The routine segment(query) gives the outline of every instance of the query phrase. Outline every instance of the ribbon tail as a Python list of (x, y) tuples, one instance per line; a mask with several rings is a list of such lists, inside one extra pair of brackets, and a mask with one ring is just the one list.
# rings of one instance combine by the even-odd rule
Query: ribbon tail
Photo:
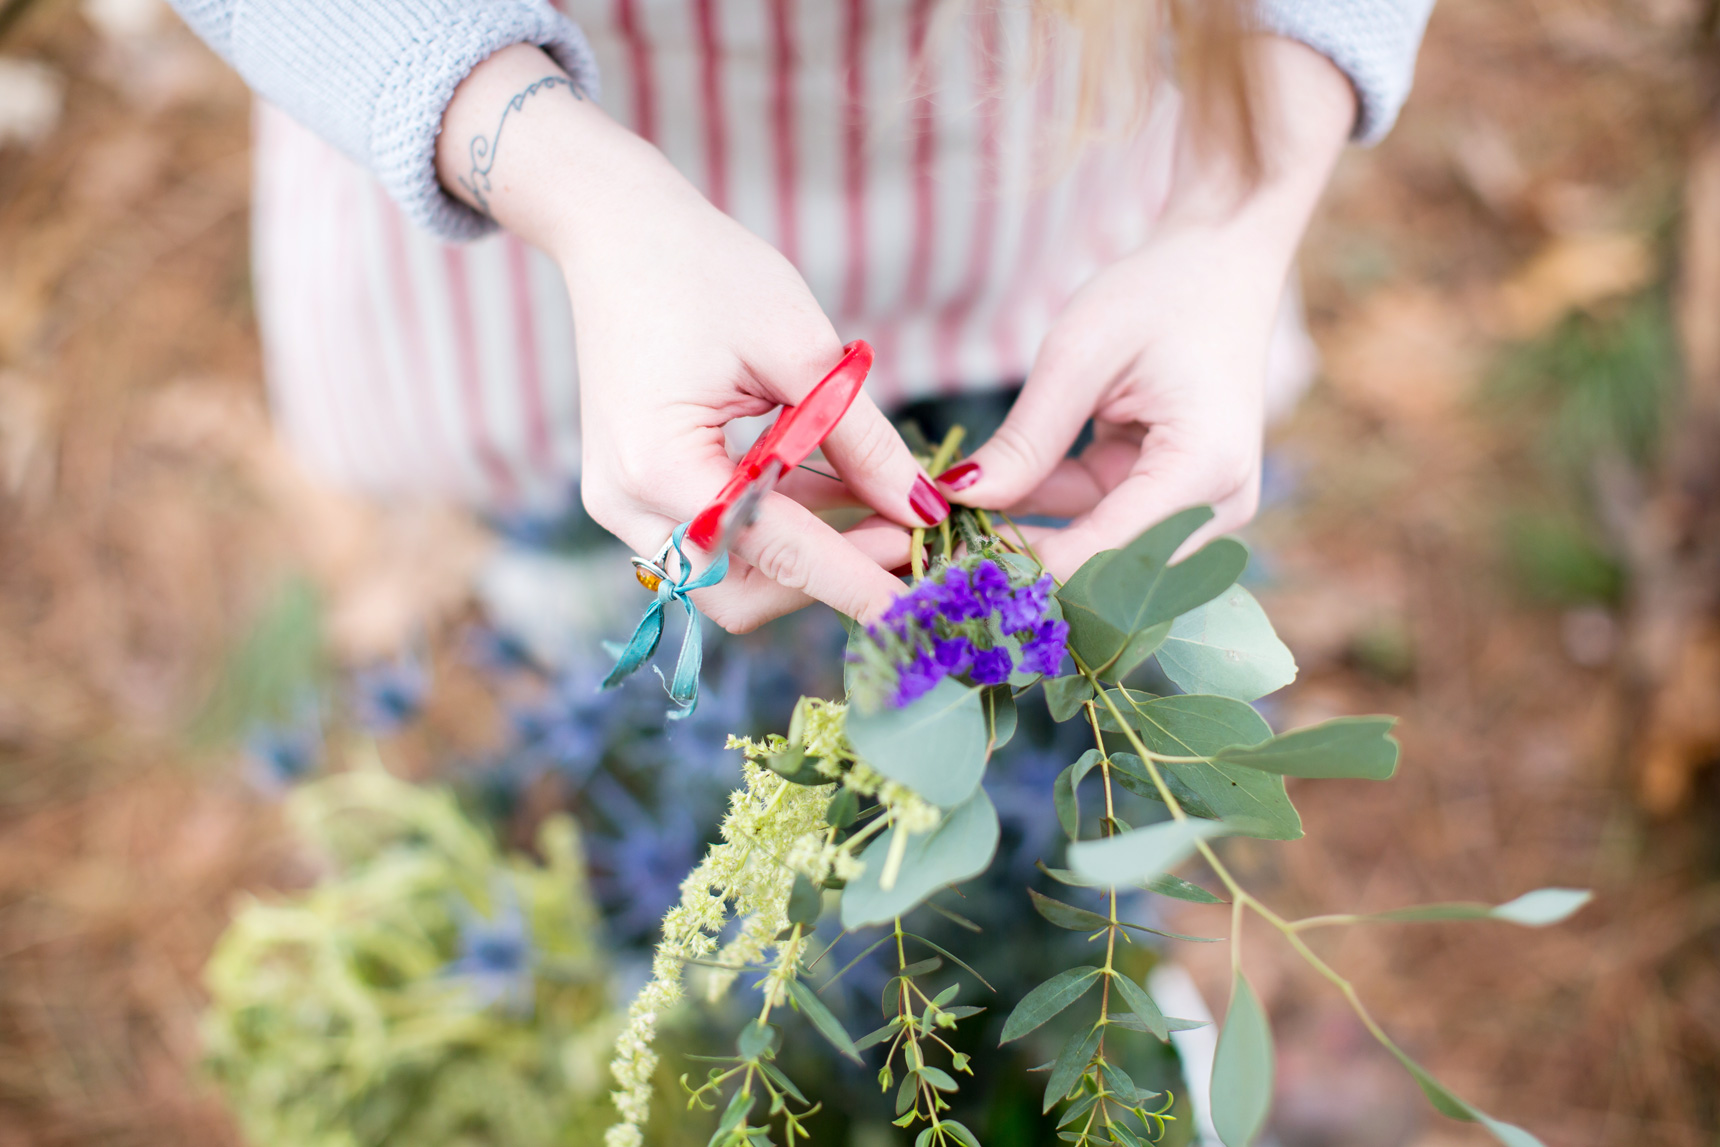
[(702, 665), (702, 632), (701, 615), (691, 601), (683, 596), (682, 600), (687, 612), (687, 624), (673, 679), (669, 691), (671, 698), (679, 708), (669, 713), (670, 720), (679, 720), (692, 716), (696, 709)]
[(620, 653), (615, 664), (600, 686), (605, 689), (612, 688), (641, 667), (656, 652), (663, 629), (663, 609), (661, 600), (656, 600), (649, 605), (625, 648)]

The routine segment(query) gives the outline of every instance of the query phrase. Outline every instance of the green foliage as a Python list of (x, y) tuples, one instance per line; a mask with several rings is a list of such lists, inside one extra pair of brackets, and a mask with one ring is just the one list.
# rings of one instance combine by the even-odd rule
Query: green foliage
[[(1137, 1147), (1163, 1139), (1174, 1100), (1138, 1087), (1125, 1069), (1128, 1041), (1142, 1035), (1161, 1041), (1199, 1024), (1168, 1016), (1116, 959), (1132, 933), (1157, 931), (1119, 915), (1120, 891), (1139, 888), (1192, 903), (1232, 905), (1233, 920), (1254, 912), (1327, 979), (1340, 986), (1367, 1026), (1444, 1114), (1478, 1122), (1508, 1147), (1535, 1147), (1534, 1138), (1467, 1105), (1401, 1052), (1362, 1008), (1349, 984), (1298, 937), (1304, 929), (1366, 921), (1494, 919), (1535, 927), (1563, 920), (1587, 902), (1586, 892), (1542, 888), (1503, 905), (1438, 904), (1363, 916), (1332, 915), (1285, 921), (1242, 887), (1212, 840), (1229, 834), (1288, 841), (1303, 835), (1284, 778), (1388, 779), (1400, 759), (1391, 716), (1343, 717), (1276, 735), (1249, 703), (1293, 681), (1297, 667), (1254, 597), (1234, 583), (1248, 557), (1241, 544), (1220, 538), (1174, 566), (1170, 559), (1212, 514), (1202, 508), (1175, 515), (1126, 547), (1092, 557), (1057, 593), (1078, 672), (1042, 682), (1052, 718), (1090, 728), (1095, 744), (1056, 776), (1049, 796), (1068, 839), (1066, 870), (1037, 865), (1053, 881), (1099, 893), (1099, 909), (1026, 889), (1035, 913), (1093, 945), (1017, 1000), (1003, 1023), (1000, 1042), (1041, 1046), (1049, 1057), (1042, 1111), (1058, 1110), (1058, 1139), (1082, 1147)], [(779, 885), (788, 907), (762, 931), (795, 951), (763, 966), (764, 1010), (737, 1043), (742, 1057), (693, 1093), (710, 1110), (734, 1083), (712, 1142), (717, 1147), (764, 1147), (772, 1126), (756, 1110), (764, 1097), (792, 1146), (802, 1132), (785, 1099), (806, 1103), (772, 1064), (776, 1044), (763, 1023), (778, 1004), (798, 1009), (845, 1056), (884, 1048), (879, 1086), (894, 1097), (894, 1126), (916, 1133), (915, 1147), (978, 1147), (973, 1133), (945, 1115), (970, 1063), (940, 1034), (981, 1009), (953, 1003), (959, 984), (931, 994), (924, 980), (950, 963), (979, 978), (958, 954), (903, 928), (903, 916), (924, 904), (972, 931), (979, 928), (931, 897), (988, 869), (998, 844), (999, 820), (981, 784), (991, 752), (1016, 732), (1016, 696), (1033, 682), (1024, 676), (1004, 686), (969, 688), (949, 679), (903, 710), (802, 700), (787, 737), (742, 746), (801, 793), (833, 793), (824, 804), (800, 810), (805, 835), (793, 840), (759, 819), (749, 840), (770, 840), (793, 884)], [(844, 930), (887, 924), (891, 930), (832, 976), (819, 993), (869, 955), (893, 941), (897, 966), (883, 993), (885, 1025), (854, 1040), (806, 982), (796, 947), (830, 893), (838, 893)], [(1270, 1022), (1248, 983), (1238, 971), (1212, 1071), (1213, 1116), (1226, 1147), (1245, 1147), (1261, 1134), (1272, 1101), (1274, 1061)], [(1036, 572), (1027, 554), (1005, 553), (982, 513), (963, 509), (951, 527), (971, 552), (987, 553), (1029, 580)], [(1117, 683), (1155, 653), (1166, 676), (1185, 693), (1162, 697)], [(1135, 828), (1123, 821), (1116, 787), (1164, 804), (1171, 818)], [(1198, 851), (1227, 894), (1220, 896), (1171, 872)], [(737, 806), (761, 817), (792, 787), (774, 779)], [(1105, 790), (1095, 835), (1083, 837), (1082, 783)], [(887, 661), (867, 664), (877, 682), (897, 672)], [(873, 642), (856, 656), (884, 657)], [(745, 845), (725, 828), (726, 848)], [(948, 1068), (928, 1060), (948, 1052)]]
[(1220, 1035), (1214, 1060), (1211, 1088), (1212, 1115), (1214, 1126), (1226, 1147), (1249, 1147), (1264, 1126), (1271, 1102), (1275, 1067), (1271, 1031), (1266, 1015), (1245, 977), (1239, 971), (1234, 975), (1232, 998)]
[(860, 1057), (852, 1041), (839, 1021), (813, 992), (799, 978), (789, 981), (790, 997), (795, 1007), (806, 1015), (816, 1029), (840, 1054), (856, 1063), (860, 1062)]
[(1275, 632), (1263, 609), (1247, 589), (1235, 584), (1218, 597), (1176, 619), (1156, 656), (1162, 669), (1172, 682), (1189, 694), (1216, 694), (1251, 702), (1293, 682), (1297, 671), (1294, 658)]
[(1624, 566), (1597, 536), (1597, 531), (1569, 511), (1539, 511), (1521, 510), (1506, 516), (1504, 528), (1505, 546), (1512, 574), (1519, 588), (1528, 598), (1553, 605), (1571, 605), (1595, 602), (1613, 604), (1622, 598), (1625, 581)]
[(244, 634), (225, 655), (212, 692), (193, 721), (190, 732), (194, 741), (203, 744), (229, 743), (257, 724), (289, 722), (304, 715), (300, 710), (313, 700), (328, 671), (323, 647), (322, 604), (316, 586), (303, 576), (289, 579), (265, 604)]
[[(1163, 780), (1184, 810), (1195, 816), (1226, 820), (1230, 833), (1276, 840), (1293, 840), (1303, 835), (1300, 819), (1288, 796), (1281, 777), (1217, 759), (1224, 749), (1261, 744), (1271, 738), (1271, 729), (1249, 705), (1230, 698), (1202, 695), (1188, 695), (1143, 699), (1131, 690), (1110, 691), (1127, 723), (1149, 750), (1174, 759), (1159, 763)], [(1163, 799), (1137, 755), (1118, 753), (1112, 756), (1119, 783), (1150, 799)], [(1101, 728), (1120, 732), (1124, 727), (1108, 714), (1101, 718)]]
[(1069, 847), (1069, 867), (1078, 876), (1098, 886), (1132, 886), (1167, 871), (1193, 853), (1197, 841), (1215, 836), (1227, 830), (1222, 821), (1187, 819), (1167, 821), (1096, 840), (1076, 842)]
[(1601, 315), (1579, 312), (1563, 320), (1542, 338), (1522, 346), (1504, 360), (1489, 388), (1497, 399), (1535, 410), (1543, 422), (1543, 451), (1557, 465), (1585, 477), (1597, 457), (1616, 456), (1644, 468), (1656, 460), (1679, 394), (1676, 334), (1667, 300), (1657, 292), (1642, 297), (1618, 313)]
[(1247, 549), (1234, 539), (1220, 538), (1173, 567), (1170, 562), (1178, 547), (1213, 516), (1210, 508), (1200, 507), (1179, 513), (1157, 525), (1123, 549), (1103, 551), (1087, 561), (1056, 594), (1071, 629), (1070, 646), (1092, 670), (1106, 680), (1120, 680), (1160, 647), (1169, 634), (1173, 620), (1208, 602), (1233, 585), (1247, 563)]
[(1563, 922), (1592, 899), (1592, 893), (1585, 890), (1558, 888), (1545, 888), (1530, 892), (1499, 906), (1465, 902), (1424, 905), (1367, 915), (1358, 919), (1397, 922), (1419, 922), (1494, 919), (1531, 927), (1541, 927)]
[(1094, 697), (1095, 693), (1090, 683), (1081, 675), (1073, 674), (1068, 676), (1045, 680), (1044, 685), (1044, 694), (1051, 715), (1055, 721), (1064, 722), (1074, 717), (1080, 710), (1083, 703)]
[[(448, 791), (398, 782), (377, 769), (337, 775), (298, 790), (289, 809), (303, 833), (334, 859), (334, 868), (315, 887), (272, 904), (251, 903), (241, 910), (219, 942), (205, 973), (212, 1004), (203, 1021), (206, 1066), (257, 1147), (363, 1147), (410, 1143), (418, 1147), (524, 1147), (597, 1142), (606, 1104), (603, 1056), (615, 1025), (606, 1000), (607, 969), (594, 943), (597, 920), (588, 896), (576, 835), (566, 819), (547, 822), (538, 842), (544, 863), (500, 855), (491, 839), (465, 817)], [(504, 925), (515, 914), (529, 948), (527, 965), (512, 973), (462, 966), (462, 932)]]
[(1215, 756), (1215, 763), (1240, 765), (1279, 775), (1320, 779), (1355, 778), (1377, 780), (1390, 779), (1396, 768), (1401, 746), (1388, 732), (1396, 723), (1396, 717), (1365, 716), (1339, 718), (1277, 736), (1257, 745), (1226, 747)]
[(1081, 967), (1065, 970), (1030, 991), (1018, 1004), (1006, 1021), (1000, 1042), (1007, 1043), (1027, 1035), (1077, 1001), (1098, 983), (1102, 970), (1092, 967)]
[(903, 709), (883, 707), (874, 712), (855, 711), (848, 717), (847, 735), (859, 757), (887, 777), (908, 786), (933, 803), (950, 810), (968, 800), (978, 788), (987, 762), (988, 725), (980, 690), (947, 677), (925, 695)]
[(882, 886), (881, 879), (901, 828), (893, 827), (871, 843), (860, 857), (865, 870), (845, 888), (841, 901), (842, 926), (851, 929), (885, 923), (910, 911), (939, 888), (973, 877), (988, 868), (996, 849), (1000, 828), (995, 809), (983, 790), (979, 790), (946, 815), (931, 833), (906, 836), (897, 878), (889, 889)]
[(1008, 684), (984, 688), (982, 695), (982, 701), (988, 735), (988, 751), (994, 751), (1005, 746), (1013, 737), (1017, 728), (1018, 718), (1014, 697)]

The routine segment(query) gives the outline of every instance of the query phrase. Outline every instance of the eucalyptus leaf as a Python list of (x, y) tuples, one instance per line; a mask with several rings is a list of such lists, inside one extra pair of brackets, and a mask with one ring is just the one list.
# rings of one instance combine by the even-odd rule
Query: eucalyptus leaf
[(1093, 688), (1086, 678), (1078, 674), (1044, 679), (1044, 695), (1052, 718), (1059, 723), (1068, 721), (1079, 713), (1083, 704), (1094, 696)]
[(713, 1137), (713, 1143), (739, 1126), (748, 1117), (757, 1097), (744, 1091), (737, 1089), (719, 1121), (716, 1133)]
[(817, 886), (808, 878), (802, 874), (796, 873), (787, 908), (787, 919), (790, 924), (808, 927), (816, 925), (822, 910), (822, 895)]
[(764, 762), (768, 768), (792, 783), (805, 786), (827, 785), (832, 783), (832, 778), (824, 775), (817, 768), (817, 758), (806, 756), (803, 745), (791, 744), (784, 752), (767, 757)]
[(930, 802), (949, 810), (969, 799), (978, 788), (986, 765), (987, 726), (979, 690), (947, 677), (925, 695), (902, 709), (883, 708), (873, 714), (851, 710), (847, 720), (847, 735), (857, 754), (879, 773), (912, 789)]
[(1071, 765), (1062, 770), (1054, 781), (1052, 796), (1056, 816), (1067, 837), (1072, 841), (1080, 837), (1080, 814), (1078, 798), (1075, 788), (1074, 777), (1075, 766)]
[[(1300, 819), (1289, 799), (1281, 777), (1231, 762), (1207, 760), (1191, 762), (1158, 762), (1158, 767), (1180, 804), (1187, 798), (1197, 801), (1200, 809), (1184, 805), (1191, 815), (1223, 818), (1232, 834), (1279, 840), (1299, 839), (1303, 834)], [(1269, 725), (1248, 705), (1235, 699), (1206, 695), (1184, 695), (1140, 700), (1141, 695), (1121, 690), (1111, 691), (1118, 707), (1148, 749), (1167, 756), (1212, 758), (1232, 746), (1258, 745), (1272, 737)], [(1156, 788), (1148, 785), (1137, 792), (1156, 800)], [(1108, 712), (1101, 724), (1116, 729)], [(1113, 766), (1123, 754), (1113, 755)]]
[(755, 1060), (775, 1049), (778, 1033), (774, 1026), (760, 1022), (755, 1019), (743, 1027), (737, 1039), (737, 1051), (743, 1060)]
[(1108, 918), (1090, 910), (1080, 908), (1041, 894), (1032, 889), (1028, 890), (1031, 901), (1038, 914), (1057, 927), (1076, 932), (1092, 932), (1111, 926)]
[(1006, 745), (1014, 736), (1018, 722), (1016, 704), (1009, 685), (1005, 684), (984, 688), (982, 695), (982, 703), (986, 721), (990, 750), (994, 751)]
[(1136, 1017), (1142, 1021), (1150, 1032), (1162, 1042), (1168, 1042), (1170, 1031), (1167, 1020), (1162, 1011), (1144, 988), (1137, 984), (1127, 975), (1119, 972), (1113, 975), (1112, 979), (1124, 1001)]
[(855, 1041), (856, 1050), (864, 1050), (890, 1039), (894, 1034), (901, 1022), (899, 1017), (893, 1017), (888, 1023)]
[(1264, 1127), (1272, 1098), (1274, 1071), (1274, 1054), (1269, 1021), (1245, 977), (1238, 971), (1233, 978), (1233, 994), (1217, 1044), (1211, 1079), (1211, 1106), (1214, 1126), (1226, 1147), (1248, 1147)]
[(1042, 861), (1036, 860), (1035, 865), (1038, 870), (1057, 882), (1068, 886), (1088, 888), (1099, 887), (1095, 884), (1066, 869), (1049, 867)]
[(1088, 749), (1078, 759), (1073, 766), (1072, 783), (1078, 786), (1083, 778), (1096, 767), (1107, 758), (1097, 749)]
[(861, 1061), (858, 1051), (840, 1022), (814, 992), (798, 979), (790, 979), (788, 983), (789, 994), (792, 1000), (824, 1038), (843, 1056), (857, 1063)]
[(760, 1069), (782, 1090), (804, 1105), (809, 1105), (809, 1101), (800, 1088), (779, 1069), (767, 1060), (759, 1063)]
[(1247, 563), (1247, 548), (1233, 539), (1220, 538), (1174, 566), (1169, 561), (1183, 542), (1214, 516), (1210, 507), (1198, 507), (1178, 513), (1151, 528), (1122, 549), (1102, 551), (1083, 564), (1057, 594), (1071, 631), (1069, 642), (1084, 662), (1107, 680), (1118, 680), (1143, 661), (1168, 637), (1173, 619), (1210, 601), (1233, 585)]
[(1342, 717), (1280, 735), (1255, 745), (1226, 747), (1216, 755), (1215, 765), (1237, 764), (1273, 774), (1318, 779), (1389, 779), (1395, 771), (1400, 752), (1399, 743), (1389, 734), (1397, 719), (1385, 716)]
[(1043, 1101), (1042, 1112), (1049, 1112), (1057, 1103), (1066, 1098), (1077, 1083), (1098, 1047), (1104, 1028), (1095, 1024), (1084, 1032), (1078, 1031), (1068, 1039), (1052, 1065)]
[(826, 810), (826, 823), (834, 827), (845, 828), (854, 823), (859, 811), (859, 802), (857, 794), (851, 789), (842, 786), (832, 797)]
[(944, 1118), (941, 1122), (942, 1127), (965, 1147), (981, 1147), (980, 1142), (970, 1129), (960, 1122)]
[(1585, 890), (1558, 888), (1544, 888), (1527, 893), (1502, 905), (1492, 906), (1483, 903), (1463, 902), (1422, 905), (1368, 915), (1362, 919), (1397, 922), (1419, 922), (1480, 919), (1495, 919), (1531, 927), (1547, 926), (1565, 920), (1590, 901), (1594, 894)]
[(1070, 844), (1068, 851), (1069, 867), (1077, 876), (1100, 885), (1134, 885), (1175, 866), (1193, 852), (1197, 841), (1223, 833), (1227, 828), (1221, 821), (1188, 819), (1162, 822), (1115, 836)]
[(1145, 882), (1144, 886), (1148, 891), (1193, 903), (1210, 904), (1228, 903), (1223, 898), (1213, 894), (1206, 889), (1183, 879), (1167, 873), (1162, 873)]
[(1293, 656), (1275, 632), (1264, 610), (1246, 588), (1235, 584), (1223, 594), (1176, 619), (1156, 656), (1167, 677), (1186, 693), (1220, 695), (1251, 702), (1293, 682), (1298, 672)]
[(1022, 998), (1005, 1022), (1000, 1044), (1009, 1043), (1031, 1032), (1060, 1013), (1083, 996), (1097, 983), (1102, 969), (1086, 966), (1064, 970), (1035, 988)]
[(1544, 1147), (1540, 1140), (1525, 1129), (1493, 1118), (1460, 1098), (1435, 1077), (1393, 1045), (1387, 1044), (1387, 1048), (1412, 1076), (1432, 1105), (1443, 1114), (1459, 1120), (1478, 1122), (1497, 1140), (1506, 1147)]
[(932, 1065), (925, 1065), (916, 1073), (936, 1090), (948, 1092), (955, 1092), (959, 1090), (959, 1085), (948, 1073)]
[(891, 889), (883, 890), (878, 883), (898, 827), (887, 829), (863, 851), (860, 858), (865, 870), (845, 887), (841, 900), (841, 921), (844, 928), (852, 930), (872, 924), (882, 924), (907, 913), (923, 900), (943, 887), (974, 877), (989, 867), (999, 839), (999, 822), (992, 803), (982, 789), (974, 792), (965, 802), (946, 813), (938, 827), (929, 833), (909, 836), (897, 880)]

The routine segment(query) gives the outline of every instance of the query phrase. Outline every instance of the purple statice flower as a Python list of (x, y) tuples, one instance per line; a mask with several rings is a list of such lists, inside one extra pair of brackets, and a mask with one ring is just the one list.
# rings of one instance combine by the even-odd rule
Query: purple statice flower
[(1054, 582), (1047, 574), (1026, 585), (1012, 586), (1010, 567), (984, 556), (967, 564), (949, 566), (920, 582), (894, 602), (868, 633), (896, 670), (889, 697), (896, 708), (911, 704), (949, 676), (965, 677), (974, 684), (991, 685), (1005, 682), (1017, 666), (1009, 648), (997, 648), (1000, 637), (1017, 636), (1024, 642), (1020, 656), (1022, 666), (1036, 672), (1054, 672), (1062, 663), (1067, 627), (1047, 617)]
[(959, 636), (951, 639), (933, 638), (933, 659), (947, 674), (958, 674), (965, 672), (972, 666), (976, 650), (968, 638)]
[(892, 703), (898, 708), (905, 707), (934, 688), (943, 677), (947, 675), (947, 671), (923, 651), (917, 652), (913, 659), (899, 668), (897, 690)]
[(959, 567), (953, 567), (947, 571), (941, 583), (922, 583), (937, 587), (935, 601), (938, 614), (952, 624), (982, 617), (989, 611), (973, 589), (968, 571)]
[(978, 564), (974, 569), (971, 580), (972, 594), (978, 599), (981, 609), (975, 616), (982, 616), (997, 610), (1010, 595), (1010, 587), (1007, 573), (995, 563), (987, 561)]
[(1022, 669), (1027, 672), (1035, 672), (1050, 676), (1056, 674), (1062, 665), (1069, 629), (1067, 623), (1059, 619), (1047, 619), (1034, 627), (1032, 637), (1022, 645)]
[(1032, 628), (1042, 616), (1042, 609), (1035, 608), (1028, 590), (1022, 589), (1014, 592), (1001, 603), (998, 614), (1000, 630), (1005, 633), (1012, 633)]
[(910, 627), (916, 625), (923, 627), (930, 625), (937, 615), (938, 603), (935, 596), (939, 588), (937, 584), (928, 580), (917, 585), (909, 592), (897, 598), (882, 615), (881, 624), (896, 633), (898, 637), (906, 637)]
[(976, 653), (970, 675), (976, 684), (985, 685), (1001, 684), (1007, 680), (1013, 670), (1013, 663), (1008, 651), (1001, 648), (993, 648)]

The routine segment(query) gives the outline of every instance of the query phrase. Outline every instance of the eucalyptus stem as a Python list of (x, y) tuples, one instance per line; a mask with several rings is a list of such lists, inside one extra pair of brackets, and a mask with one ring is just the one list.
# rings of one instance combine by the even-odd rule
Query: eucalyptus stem
[[(1298, 932), (1304, 929), (1354, 921), (1355, 917), (1340, 915), (1317, 916), (1289, 922), (1245, 890), (1205, 840), (1196, 840), (1196, 848), (1222, 882), (1232, 897), (1232, 924), (1231, 951), (1233, 974), (1239, 972), (1243, 914), (1245, 907), (1273, 926), (1310, 967), (1338, 989), (1369, 1033), (1401, 1062), (1410, 1063), (1407, 1056), (1372, 1017), (1352, 983), (1309, 948)], [(1089, 681), (1132, 747), (1140, 755), (1155, 786), (1176, 821), (1185, 821), (1189, 818), (1168, 787), (1157, 767), (1157, 762), (1184, 763), (1183, 758), (1167, 758), (1148, 749), (1124, 717), (1095, 673), (1072, 651), (1078, 671)], [(1191, 758), (1203, 762), (1207, 758)]]

